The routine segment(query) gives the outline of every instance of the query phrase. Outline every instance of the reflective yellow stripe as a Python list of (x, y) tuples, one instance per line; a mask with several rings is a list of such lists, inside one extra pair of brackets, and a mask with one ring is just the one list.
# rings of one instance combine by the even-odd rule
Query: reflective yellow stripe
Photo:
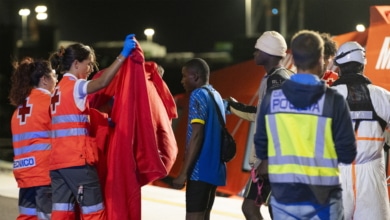
[(191, 124), (196, 123), (205, 124), (205, 121), (201, 119), (193, 119), (192, 121), (191, 119)]
[(270, 173), (277, 174), (290, 173), (307, 175), (312, 176), (334, 176), (339, 174), (339, 172), (337, 168), (336, 167), (332, 168), (316, 167), (300, 165), (301, 164), (289, 164), (287, 165), (269, 165), (268, 169)]

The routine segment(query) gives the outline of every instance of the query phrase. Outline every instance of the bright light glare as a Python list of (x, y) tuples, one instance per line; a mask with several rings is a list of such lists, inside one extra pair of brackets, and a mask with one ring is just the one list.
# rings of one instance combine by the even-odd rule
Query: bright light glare
[(28, 16), (30, 14), (30, 10), (26, 8), (22, 9), (19, 10), (19, 15), (22, 16)]
[(279, 12), (277, 8), (273, 8), (272, 10), (272, 14), (275, 15), (277, 15)]
[(150, 28), (148, 28), (144, 30), (144, 34), (147, 36), (153, 36), (155, 32), (154, 29)]
[(48, 16), (48, 14), (46, 13), (39, 13), (36, 15), (36, 19), (39, 20), (46, 20)]
[(356, 30), (359, 32), (364, 32), (365, 30), (365, 26), (363, 24), (360, 24), (356, 25)]
[(38, 13), (43, 13), (47, 11), (47, 7), (44, 5), (39, 5), (35, 7), (35, 12)]

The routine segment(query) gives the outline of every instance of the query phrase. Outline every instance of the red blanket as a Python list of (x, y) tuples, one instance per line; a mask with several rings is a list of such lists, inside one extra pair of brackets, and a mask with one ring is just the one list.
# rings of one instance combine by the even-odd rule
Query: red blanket
[[(155, 180), (167, 176), (176, 158), (177, 152), (176, 141), (171, 126), (171, 119), (177, 115), (176, 108), (169, 99), (170, 93), (160, 76), (160, 82), (152, 73), (146, 74), (144, 66), (145, 62), (142, 51), (138, 46), (125, 61), (115, 79), (115, 96), (111, 113), (111, 117), (114, 127), (110, 129), (109, 142), (107, 157), (107, 177), (105, 183), (105, 201), (108, 219), (113, 220), (129, 219), (134, 220), (141, 219), (141, 187)], [(108, 101), (112, 92), (112, 83), (107, 89), (89, 98), (92, 107), (98, 107)], [(106, 158), (99, 158), (100, 162)], [(155, 84), (153, 78), (158, 80)], [(107, 90), (109, 95), (105, 94)]]
[(172, 119), (177, 117), (177, 110), (176, 105), (174, 99), (169, 90), (168, 87), (162, 79), (158, 72), (157, 68), (157, 64), (153, 62), (146, 62), (144, 66), (146, 71), (148, 96), (151, 109), (154, 127), (154, 132), (157, 136), (157, 144), (161, 159), (165, 166), (168, 174), (171, 169), (175, 161), (178, 150), (176, 141), (172, 127)]

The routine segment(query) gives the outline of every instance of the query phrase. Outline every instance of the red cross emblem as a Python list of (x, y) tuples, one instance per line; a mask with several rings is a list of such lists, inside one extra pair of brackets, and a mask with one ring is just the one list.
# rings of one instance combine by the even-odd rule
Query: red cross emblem
[(17, 117), (19, 120), (19, 124), (22, 125), (26, 124), (26, 121), (27, 117), (31, 116), (32, 109), (33, 105), (29, 103), (29, 97), (27, 97), (21, 106), (18, 107), (18, 112)]
[(56, 112), (56, 105), (57, 107), (60, 103), (60, 96), (61, 92), (59, 91), (59, 87), (56, 87), (54, 93), (52, 94), (51, 101), (51, 112), (54, 113)]
[(329, 78), (326, 80), (326, 84), (329, 86), (331, 86), (334, 82), (335, 81), (331, 78)]

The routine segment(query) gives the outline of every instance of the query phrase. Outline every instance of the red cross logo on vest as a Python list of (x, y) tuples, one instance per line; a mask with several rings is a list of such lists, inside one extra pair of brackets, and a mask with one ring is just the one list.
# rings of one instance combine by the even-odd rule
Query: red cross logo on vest
[(32, 109), (33, 105), (29, 103), (29, 97), (28, 97), (24, 100), (23, 104), (18, 107), (18, 110), (17, 117), (19, 120), (19, 124), (22, 125), (26, 124), (26, 121), (27, 117), (31, 116)]
[(330, 86), (335, 82), (335, 79), (332, 78), (328, 78), (327, 80), (326, 78), (326, 83), (329, 87)]
[(56, 87), (54, 93), (52, 94), (51, 101), (51, 112), (54, 113), (56, 112), (56, 105), (57, 107), (60, 103), (60, 96), (61, 92), (59, 91), (59, 87)]

